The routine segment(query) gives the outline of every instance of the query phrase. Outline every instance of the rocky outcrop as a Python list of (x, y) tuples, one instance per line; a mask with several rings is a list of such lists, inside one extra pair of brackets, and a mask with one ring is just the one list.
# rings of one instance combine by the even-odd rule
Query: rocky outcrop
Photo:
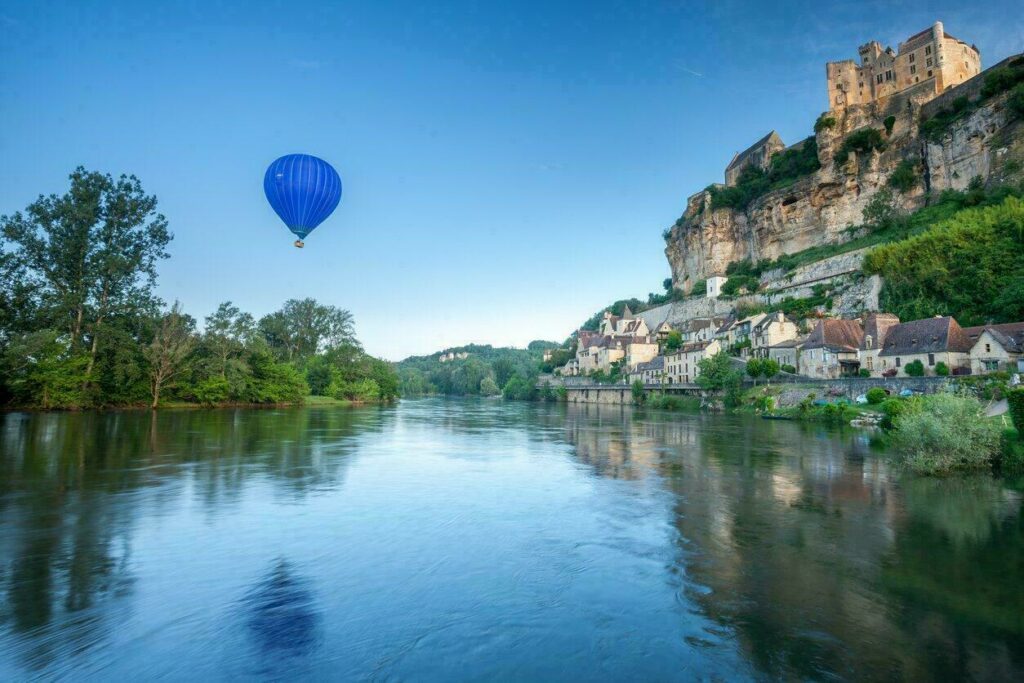
[[(925, 141), (917, 134), (924, 106), (933, 114), (957, 93), (973, 93), (979, 84), (969, 82), (926, 103), (927, 93), (907, 90), (882, 102), (849, 107), (835, 118), (834, 126), (820, 131), (816, 136), (820, 169), (783, 188), (771, 191), (754, 200), (745, 210), (711, 209), (711, 195), (707, 190), (690, 197), (685, 214), (666, 234), (666, 251), (675, 287), (688, 293), (693, 284), (712, 275), (723, 274), (729, 264), (736, 261), (773, 259), (812, 247), (849, 241), (862, 221), (865, 208), (905, 158), (915, 164), (918, 182), (909, 190), (894, 195), (897, 205), (908, 212), (924, 206), (930, 193), (948, 189), (964, 189), (975, 175), (991, 183), (1020, 179), (1024, 158), (1024, 123), (1013, 118), (1006, 104), (1006, 95), (995, 97), (951, 124), (938, 141)], [(850, 152), (845, 163), (838, 165), (833, 160), (849, 133), (868, 127), (878, 128), (885, 141), (885, 150), (861, 154)], [(887, 132), (885, 120), (891, 116), (894, 120)]]

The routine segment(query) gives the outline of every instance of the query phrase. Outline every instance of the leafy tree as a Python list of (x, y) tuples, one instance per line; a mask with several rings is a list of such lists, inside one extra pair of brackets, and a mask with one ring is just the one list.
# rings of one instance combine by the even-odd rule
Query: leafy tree
[(866, 393), (866, 398), (868, 403), (874, 405), (878, 405), (883, 403), (887, 399), (888, 395), (884, 389), (877, 387), (869, 389)]
[(1018, 388), (1012, 390), (1007, 393), (1007, 399), (1009, 406), (1010, 415), (1017, 432), (1020, 439), (1024, 440), (1024, 388)]
[(495, 381), (499, 387), (504, 387), (507, 382), (516, 373), (516, 365), (510, 358), (504, 357), (496, 359), (492, 364), (491, 368), (494, 374)]
[(696, 378), (696, 383), (704, 390), (725, 394), (727, 403), (735, 405), (738, 401), (742, 377), (739, 371), (733, 368), (732, 361), (726, 352), (720, 352), (712, 356), (701, 359), (698, 363), (699, 373)]
[(762, 359), (758, 358), (750, 358), (746, 364), (746, 374), (754, 379), (755, 385), (756, 386), (758, 378), (764, 374)]
[(480, 391), (481, 396), (492, 396), (499, 395), (501, 391), (494, 379), (488, 376), (481, 380)]
[(0, 233), (13, 245), (19, 261), (38, 282), (43, 322), (66, 332), (71, 355), (76, 355), (84, 347), (87, 355), (84, 384), (88, 383), (92, 377), (100, 342), (111, 317), (147, 314), (156, 307), (152, 289), (155, 282), (157, 261), (167, 257), (166, 247), (171, 239), (166, 219), (156, 212), (157, 198), (145, 194), (137, 177), (123, 175), (117, 179), (79, 167), (70, 175), (71, 187), (67, 194), (41, 197), (22, 212), (0, 218)]
[(23, 404), (44, 409), (59, 408), (79, 408), (86, 404), (86, 396), (83, 388), (88, 358), (83, 352), (74, 350), (67, 335), (60, 330), (44, 329), (21, 336), (12, 341), (4, 358), (5, 372), (8, 378), (8, 384), (15, 400)]
[(252, 315), (241, 311), (229, 301), (220, 304), (215, 312), (206, 318), (203, 342), (213, 358), (213, 371), (226, 380), (231, 369), (231, 362), (242, 356), (246, 344), (250, 342), (256, 332), (256, 325)]
[(664, 352), (670, 352), (675, 351), (682, 347), (683, 341), (681, 331), (673, 330), (669, 332), (664, 345)]
[(318, 303), (313, 297), (300, 300), (293, 299), (286, 301), (282, 309), (259, 319), (258, 328), (275, 354), (286, 360), (305, 360), (318, 353), (327, 352), (343, 346), (359, 347), (354, 332), (353, 318), (349, 311)]
[(227, 380), (219, 376), (212, 376), (201, 381), (192, 388), (192, 394), (197, 401), (205, 406), (214, 406), (225, 402), (231, 397), (231, 387)]
[(632, 383), (631, 388), (632, 399), (635, 405), (645, 404), (647, 396), (643, 382), (638, 379)]
[(190, 317), (182, 314), (179, 303), (175, 303), (171, 310), (160, 319), (153, 342), (143, 351), (150, 367), (151, 407), (156, 408), (160, 402), (161, 391), (184, 373), (188, 367), (189, 357), (195, 345), (194, 324)]
[(520, 375), (516, 375), (509, 379), (502, 391), (504, 398), (512, 400), (532, 400), (536, 397), (537, 391), (532, 381)]
[(771, 379), (779, 374), (780, 370), (780, 364), (775, 360), (770, 358), (762, 359), (762, 370), (761, 374), (770, 382)]
[(301, 403), (308, 392), (308, 387), (301, 373), (293, 366), (278, 361), (268, 346), (262, 342), (253, 344), (247, 356), (247, 363), (252, 371), (246, 385), (244, 398), (247, 402), (275, 404), (284, 403)]

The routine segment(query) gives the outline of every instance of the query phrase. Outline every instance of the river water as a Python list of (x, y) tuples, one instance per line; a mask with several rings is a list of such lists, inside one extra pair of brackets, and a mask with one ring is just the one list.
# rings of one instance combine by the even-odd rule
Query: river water
[(389, 407), (0, 415), (0, 680), (208, 680), (264, 678), (463, 680), (928, 679), (1024, 679), (1024, 519), (1020, 487), (990, 478), (917, 479), (891, 471), (863, 432), (735, 416), (672, 414), (610, 406), (551, 406), (493, 401), (420, 400)]

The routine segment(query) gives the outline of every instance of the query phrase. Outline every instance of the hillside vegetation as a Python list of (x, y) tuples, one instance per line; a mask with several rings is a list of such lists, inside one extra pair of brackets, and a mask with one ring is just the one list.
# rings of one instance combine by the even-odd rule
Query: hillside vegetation
[(485, 396), (503, 394), (511, 398), (529, 398), (534, 388), (545, 349), (554, 349), (560, 347), (556, 342), (534, 341), (525, 349), (503, 348), (473, 344), (446, 350), (450, 352), (468, 354), (467, 358), (441, 361), (442, 353), (410, 357), (397, 364), (401, 394), (406, 397), (431, 395), (466, 396)]

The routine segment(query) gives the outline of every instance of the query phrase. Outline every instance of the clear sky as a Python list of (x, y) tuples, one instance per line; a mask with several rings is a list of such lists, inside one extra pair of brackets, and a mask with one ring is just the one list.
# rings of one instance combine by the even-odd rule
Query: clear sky
[[(856, 57), (856, 46), (873, 38), (892, 45), (939, 19), (949, 33), (979, 46), (985, 67), (1024, 47), (1024, 15), (1020, 1), (962, 2), (557, 2), (217, 1), (0, 2), (0, 214), (21, 209), (41, 193), (62, 192), (75, 165), (116, 174), (134, 172), (158, 199), (175, 235), (169, 260), (160, 265), (159, 294), (201, 319), (225, 299), (261, 316), (290, 298), (309, 296), (351, 310), (367, 350), (393, 360), (468, 342), (524, 346), (531, 338), (562, 339), (584, 318), (615, 299), (658, 291), (669, 274), (661, 232), (680, 215), (687, 196), (720, 177), (731, 156), (774, 128), (788, 144), (806, 136), (825, 105), (824, 61)], [(273, 159), (291, 152), (315, 153), (338, 168), (346, 188), (340, 207), (298, 250), (262, 196), (262, 172)]]

